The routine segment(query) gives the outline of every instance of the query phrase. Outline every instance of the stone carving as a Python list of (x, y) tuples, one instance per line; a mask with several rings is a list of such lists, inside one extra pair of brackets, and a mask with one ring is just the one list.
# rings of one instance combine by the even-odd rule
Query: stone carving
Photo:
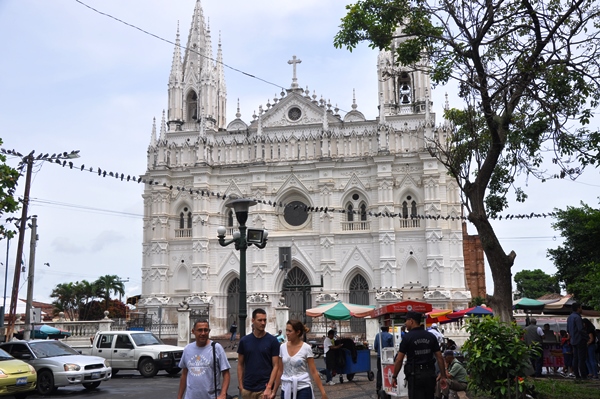
[(248, 295), (247, 298), (247, 302), (250, 303), (266, 303), (269, 301), (269, 297), (267, 294), (259, 293), (254, 293), (256, 294)]
[(329, 303), (339, 301), (339, 294), (335, 293), (329, 294), (331, 293), (322, 293), (316, 296), (316, 302), (320, 304), (323, 303)]

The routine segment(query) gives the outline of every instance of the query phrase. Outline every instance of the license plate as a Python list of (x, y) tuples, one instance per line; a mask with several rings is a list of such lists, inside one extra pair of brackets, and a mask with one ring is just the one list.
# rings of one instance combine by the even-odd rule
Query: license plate
[(17, 386), (27, 385), (27, 377), (20, 377), (22, 378), (17, 378), (16, 383)]
[(101, 377), (101, 373), (99, 372), (95, 372), (91, 374), (91, 379), (97, 379)]

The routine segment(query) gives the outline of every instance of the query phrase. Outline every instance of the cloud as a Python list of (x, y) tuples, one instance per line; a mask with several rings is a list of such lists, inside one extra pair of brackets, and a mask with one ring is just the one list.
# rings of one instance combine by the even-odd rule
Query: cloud
[(100, 233), (91, 243), (91, 248), (90, 248), (92, 252), (97, 252), (103, 250), (108, 247), (109, 247), (114, 243), (118, 243), (125, 240), (125, 236), (124, 236), (118, 232), (112, 230), (108, 230)]
[(82, 253), (87, 251), (85, 245), (77, 244), (73, 242), (68, 238), (64, 237), (58, 237), (53, 239), (51, 245), (54, 250), (59, 253), (76, 254)]

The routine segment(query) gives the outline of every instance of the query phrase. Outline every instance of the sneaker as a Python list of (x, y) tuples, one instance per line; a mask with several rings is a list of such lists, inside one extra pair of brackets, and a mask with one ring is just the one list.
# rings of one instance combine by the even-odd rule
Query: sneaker
[(337, 384), (333, 381), (328, 381), (330, 382), (326, 382), (326, 386), (327, 385), (331, 386)]

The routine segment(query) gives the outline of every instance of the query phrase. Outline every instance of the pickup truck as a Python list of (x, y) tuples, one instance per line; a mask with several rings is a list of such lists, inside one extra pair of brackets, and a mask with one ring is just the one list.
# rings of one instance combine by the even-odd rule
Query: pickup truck
[(183, 348), (177, 346), (165, 345), (160, 339), (150, 332), (142, 331), (98, 331), (93, 338), (91, 347), (75, 347), (82, 354), (102, 357), (110, 361), (113, 376), (120, 370), (138, 370), (143, 377), (149, 378), (155, 376), (159, 370), (164, 370), (170, 374), (177, 374), (181, 370), (178, 365), (183, 353)]

